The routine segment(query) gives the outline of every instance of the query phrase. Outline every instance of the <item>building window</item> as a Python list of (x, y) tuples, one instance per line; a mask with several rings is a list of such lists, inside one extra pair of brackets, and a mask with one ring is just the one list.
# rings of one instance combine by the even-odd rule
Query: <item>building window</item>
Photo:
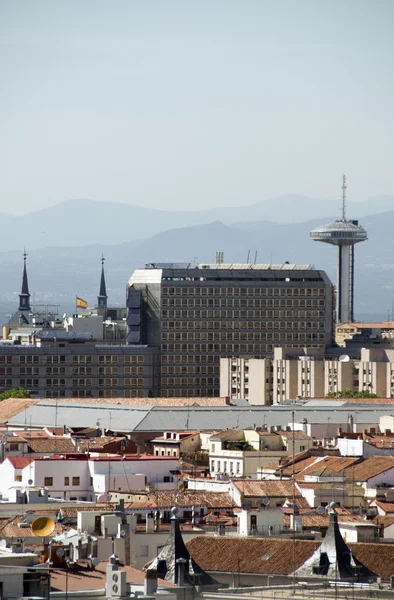
[(238, 461), (236, 464), (236, 472), (239, 473), (240, 473), (240, 464)]
[(17, 443), (10, 443), (10, 448), (9, 446), (10, 451), (18, 451), (19, 449), (19, 444)]
[(211, 471), (214, 471), (214, 464), (215, 464), (213, 460), (211, 463)]
[(15, 481), (20, 482), (22, 482), (22, 475), (15, 475)]
[(64, 485), (67, 486), (69, 485), (69, 477), (64, 477)]
[(80, 477), (72, 477), (72, 485), (75, 486), (79, 486), (80, 484)]
[(44, 486), (47, 487), (53, 486), (53, 477), (44, 477)]

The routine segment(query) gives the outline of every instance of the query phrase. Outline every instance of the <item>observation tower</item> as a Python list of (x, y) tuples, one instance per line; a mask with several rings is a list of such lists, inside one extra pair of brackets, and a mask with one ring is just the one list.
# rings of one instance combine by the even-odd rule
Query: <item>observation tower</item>
[(337, 323), (346, 322), (352, 322), (354, 319), (354, 245), (368, 239), (366, 230), (358, 224), (358, 220), (350, 220), (346, 218), (346, 178), (343, 174), (342, 197), (342, 218), (330, 224), (324, 226), (318, 227), (311, 231), (310, 236), (312, 240), (327, 243), (338, 247), (337, 293), (337, 306), (336, 311)]

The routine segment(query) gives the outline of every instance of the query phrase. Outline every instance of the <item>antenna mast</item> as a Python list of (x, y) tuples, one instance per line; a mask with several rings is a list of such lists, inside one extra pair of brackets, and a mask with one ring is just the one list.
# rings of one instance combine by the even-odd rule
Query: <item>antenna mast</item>
[(342, 218), (344, 222), (346, 219), (346, 187), (347, 189), (346, 182), (346, 176), (347, 175), (343, 174), (342, 194)]

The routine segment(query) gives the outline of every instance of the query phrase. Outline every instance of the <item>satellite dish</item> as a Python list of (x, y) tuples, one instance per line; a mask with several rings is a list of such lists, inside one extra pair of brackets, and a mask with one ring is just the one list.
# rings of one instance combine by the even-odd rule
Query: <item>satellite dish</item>
[(28, 485), (32, 485), (33, 484), (33, 480), (31, 479), (28, 480)]
[(121, 530), (120, 533), (120, 535), (122, 538), (125, 537), (126, 533), (124, 530)]
[(96, 567), (100, 562), (99, 558), (95, 557), (91, 559), (91, 561), (93, 565), (94, 566)]
[(64, 557), (65, 553), (65, 552), (64, 548), (60, 547), (56, 550), (56, 553), (57, 557), (61, 558)]
[(339, 362), (348, 362), (350, 361), (350, 357), (348, 355), (344, 354), (339, 356)]
[(54, 520), (49, 517), (39, 517), (32, 522), (31, 530), (35, 536), (46, 537), (52, 534), (56, 526)]
[(319, 515), (321, 515), (325, 514), (325, 508), (321, 505), (317, 507), (315, 512)]
[(265, 506), (269, 506), (270, 502), (270, 498), (266, 497), (264, 497), (261, 502), (262, 505)]

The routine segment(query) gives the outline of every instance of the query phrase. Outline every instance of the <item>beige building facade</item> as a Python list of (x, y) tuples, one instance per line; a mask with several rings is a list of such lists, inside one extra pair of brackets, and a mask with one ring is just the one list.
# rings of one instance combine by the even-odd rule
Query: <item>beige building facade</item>
[(347, 390), (355, 392), (370, 392), (382, 398), (394, 398), (394, 349), (370, 348), (361, 348), (359, 359), (352, 359), (346, 354), (336, 357), (326, 357), (323, 351), (316, 348), (282, 348), (276, 347), (272, 359), (222, 358), (220, 362), (220, 396), (228, 396), (231, 400), (244, 399), (251, 404), (260, 405), (277, 404), (289, 399), (306, 398), (320, 398)]

